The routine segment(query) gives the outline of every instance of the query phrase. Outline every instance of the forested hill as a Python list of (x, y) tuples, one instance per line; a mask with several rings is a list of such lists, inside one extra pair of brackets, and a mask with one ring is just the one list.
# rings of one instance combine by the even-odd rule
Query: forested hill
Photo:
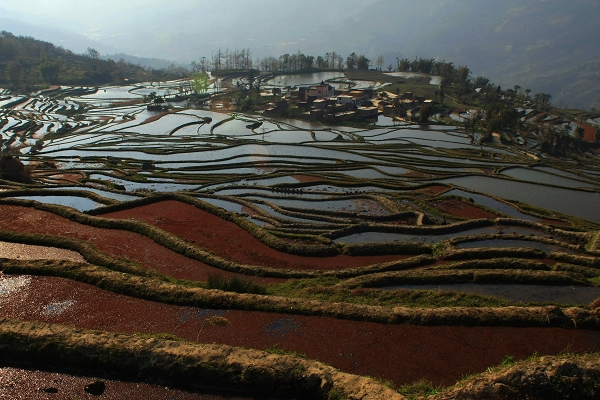
[(17, 92), (24, 92), (46, 87), (50, 85), (87, 85), (91, 86), (128, 81), (160, 80), (180, 78), (187, 74), (187, 70), (174, 68), (170, 69), (152, 70), (127, 62), (122, 59), (118, 61), (100, 59), (100, 53), (90, 48), (87, 54), (83, 55), (76, 54), (69, 50), (30, 37), (16, 36), (3, 30), (0, 34), (0, 87), (7, 88)]

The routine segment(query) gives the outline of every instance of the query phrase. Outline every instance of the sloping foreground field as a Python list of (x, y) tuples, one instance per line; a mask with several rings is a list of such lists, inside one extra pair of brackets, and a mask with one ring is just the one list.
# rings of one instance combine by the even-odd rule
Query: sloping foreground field
[(419, 126), (384, 116), (367, 123), (345, 126), (187, 108), (185, 102), (169, 102), (169, 110), (157, 114), (137, 102), (143, 93), (182, 93), (186, 81), (103, 88), (61, 88), (31, 97), (11, 97), (0, 109), (0, 398), (156, 398), (197, 399), (322, 398), (333, 399), (470, 398), (594, 399), (599, 397), (598, 356), (600, 337), (600, 157), (593, 151), (558, 158), (540, 152), (540, 137), (530, 136), (516, 143), (479, 143), (480, 135), (442, 122)]
[[(402, 398), (380, 382), (385, 381), (400, 386), (426, 380), (437, 386), (448, 386), (467, 375), (483, 371), (509, 357), (519, 360), (533, 355), (594, 352), (600, 344), (600, 315), (595, 307), (516, 305), (473, 297), (474, 307), (459, 307), (460, 294), (447, 293), (445, 307), (418, 306), (403, 298), (373, 306), (365, 295), (372, 287), (421, 280), (445, 282), (462, 281), (469, 275), (481, 280), (493, 273), (493, 281), (590, 285), (581, 273), (598, 267), (594, 257), (536, 250), (496, 249), (489, 261), (482, 252), (451, 250), (434, 252), (427, 246), (418, 247), (414, 255), (356, 256), (342, 255), (343, 247), (327, 257), (292, 255), (267, 246), (265, 232), (245, 230), (234, 216), (182, 196), (158, 196), (155, 200), (92, 216), (63, 207), (5, 199), (0, 207), (4, 217), (0, 223), (1, 240), (73, 250), (87, 262), (67, 261), (62, 253), (43, 262), (9, 257), (2, 260), (0, 312), (6, 319), (0, 326), (5, 359), (28, 361), (27, 365), (52, 367), (104, 376), (108, 370), (120, 379), (149, 380), (193, 391), (235, 388), (252, 397), (265, 395), (346, 398)], [(206, 289), (202, 282), (221, 269), (239, 272), (230, 276), (254, 275), (253, 281), (267, 285), (267, 294), (242, 294)], [(300, 281), (291, 278), (319, 278), (336, 279), (315, 284), (316, 291), (276, 291), (278, 286)], [(193, 358), (195, 344), (212, 343), (211, 351), (232, 354), (226, 357), (210, 355), (211, 367)], [(482, 377), (471, 386), (464, 383), (448, 390), (477, 393), (487, 390)], [(589, 374), (573, 370), (581, 361), (583, 369), (593, 358), (568, 357), (569, 374)], [(295, 252), (311, 254), (315, 245), (295, 242)], [(87, 364), (80, 353), (70, 353), (66, 349), (80, 349), (94, 359)], [(138, 353), (136, 361), (109, 360), (116, 354), (127, 359)], [(111, 343), (96, 344), (80, 338), (103, 338)], [(241, 354), (247, 365), (232, 355), (256, 349), (255, 355)], [(332, 291), (348, 294), (344, 298), (325, 296)], [(160, 352), (165, 345), (176, 362)], [(35, 332), (54, 332), (50, 335), (30, 336)], [(66, 326), (100, 332), (74, 331)], [(375, 381), (347, 374), (376, 377)], [(498, 395), (523, 388), (507, 388)], [(50, 324), (29, 326), (37, 321)]]
[[(257, 393), (265, 392), (276, 393), (283, 397), (291, 395), (312, 398), (387, 399), (405, 399), (402, 395), (377, 381), (344, 373), (318, 362), (291, 355), (279, 354), (213, 344), (196, 344), (188, 342), (158, 339), (141, 335), (128, 335), (76, 329), (60, 325), (4, 320), (0, 322), (0, 334), (3, 340), (3, 358), (14, 354), (26, 360), (56, 364), (57, 360), (72, 368), (103, 369), (131, 378), (143, 376), (165, 384), (187, 387), (210, 386), (231, 387)], [(598, 356), (544, 357), (502, 368), (489, 369), (486, 374), (468, 379), (433, 398), (595, 398), (600, 371), (598, 367)], [(119, 386), (127, 388), (128, 384), (121, 382), (109, 382), (110, 392)], [(36, 371), (33, 376), (38, 379), (44, 374)], [(58, 392), (58, 387), (45, 387)], [(158, 387), (151, 395), (159, 393)], [(149, 390), (144, 384), (141, 390)], [(179, 394), (183, 398), (194, 398)]]

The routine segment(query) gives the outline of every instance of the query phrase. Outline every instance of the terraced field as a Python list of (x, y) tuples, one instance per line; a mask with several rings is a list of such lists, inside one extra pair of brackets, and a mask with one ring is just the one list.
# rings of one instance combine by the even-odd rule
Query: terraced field
[[(158, 394), (162, 387), (147, 385), (136, 394), (208, 399), (234, 395), (245, 398), (400, 398), (428, 393), (438, 398), (479, 396), (502, 383), (510, 391), (526, 390), (502, 377), (509, 371), (521, 371), (527, 378), (567, 363), (578, 367), (558, 374), (558, 381), (590, 375), (592, 393), (600, 393), (598, 355), (574, 355), (596, 351), (600, 345), (600, 258), (600, 160), (592, 153), (577, 159), (558, 159), (538, 154), (534, 143), (518, 147), (473, 145), (459, 127), (444, 125), (411, 125), (385, 119), (365, 127), (327, 126), (318, 123), (191, 109), (175, 102), (169, 113), (153, 113), (135, 102), (151, 91), (177, 91), (180, 81), (158, 87), (151, 84), (121, 88), (67, 88), (2, 103), (0, 128), (2, 152), (20, 158), (31, 181), (0, 180), (0, 341), (7, 378), (41, 367), (74, 385), (73, 370), (104, 378), (104, 398), (118, 398), (119, 390), (134, 381), (173, 387), (176, 392)], [(84, 390), (49, 382), (49, 374), (32, 378), (70, 395), (85, 398)], [(472, 377), (454, 386), (461, 378), (486, 371), (488, 375)]]

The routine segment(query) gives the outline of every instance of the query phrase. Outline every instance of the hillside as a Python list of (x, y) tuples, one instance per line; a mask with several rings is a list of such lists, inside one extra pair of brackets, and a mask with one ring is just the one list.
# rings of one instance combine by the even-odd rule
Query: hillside
[(172, 79), (182, 76), (187, 71), (172, 69), (168, 71), (160, 71), (148, 70), (140, 66), (129, 63), (122, 59), (117, 62), (110, 60), (100, 60), (98, 52), (92, 49), (85, 55), (79, 55), (61, 47), (29, 37), (17, 36), (3, 30), (0, 34), (0, 87), (6, 88), (19, 92), (28, 91), (54, 85), (98, 85), (128, 81), (154, 80), (168, 78)]

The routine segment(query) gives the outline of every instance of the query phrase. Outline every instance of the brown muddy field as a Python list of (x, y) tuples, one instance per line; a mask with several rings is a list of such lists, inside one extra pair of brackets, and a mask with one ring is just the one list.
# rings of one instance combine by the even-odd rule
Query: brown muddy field
[[(89, 285), (54, 277), (35, 277), (2, 275), (5, 280), (19, 280), (18, 288), (0, 298), (0, 312), (4, 317), (26, 320), (33, 320), (115, 332), (151, 334), (170, 333), (184, 339), (201, 343), (214, 343), (258, 349), (279, 348), (304, 354), (309, 358), (321, 361), (347, 372), (387, 379), (399, 385), (425, 379), (440, 385), (451, 385), (465, 375), (482, 371), (501, 362), (508, 354), (520, 360), (536, 353), (540, 355), (587, 351), (600, 348), (600, 332), (554, 328), (479, 327), (391, 325), (316, 317), (233, 310), (211, 310), (162, 304), (115, 294)], [(229, 322), (229, 326), (210, 326), (205, 323), (206, 318), (221, 316)]]
[(278, 251), (267, 246), (234, 223), (225, 220), (190, 205), (176, 201), (165, 201), (118, 212), (101, 215), (106, 218), (134, 219), (146, 222), (185, 239), (198, 246), (230, 260), (241, 263), (273, 267), (306, 270), (323, 269), (342, 269), (352, 267), (363, 266), (407, 258), (400, 255), (370, 256), (355, 256), (339, 255), (332, 257), (311, 257), (292, 255)]
[[(68, 399), (89, 400), (93, 399), (114, 400), (162, 400), (166, 399), (179, 400), (251, 400), (251, 398), (207, 393), (191, 393), (154, 384), (99, 378), (94, 376), (76, 375), (48, 370), (28, 369), (9, 366), (3, 366), (0, 360), (0, 399), (16, 399), (39, 400)], [(87, 385), (100, 379), (106, 385), (102, 394), (91, 394), (84, 391)]]
[[(61, 278), (2, 275), (0, 283), (14, 283), (0, 293), (0, 313), (2, 317), (41, 321), (115, 332), (150, 334), (170, 333), (186, 340), (202, 343), (214, 343), (258, 349), (276, 348), (301, 353), (347, 372), (389, 380), (398, 386), (426, 379), (437, 385), (451, 385), (466, 375), (484, 371), (489, 367), (498, 364), (507, 356), (523, 359), (533, 354), (550, 355), (566, 352), (596, 351), (600, 346), (600, 332), (588, 330), (549, 328), (431, 326), (392, 325), (327, 318), (234, 310), (212, 310), (168, 305), (115, 294), (89, 285)], [(175, 201), (162, 202), (105, 215), (105, 218), (132, 218), (149, 223), (190, 241), (200, 247), (233, 261), (284, 268), (307, 269), (339, 269), (400, 259), (405, 256), (339, 256), (323, 258), (289, 255), (269, 248), (238, 226), (192, 206)], [(80, 224), (50, 213), (27, 207), (0, 205), (0, 229), (71, 237), (91, 242), (101, 251), (113, 257), (126, 259), (176, 278), (205, 281), (209, 274), (220, 270), (177, 254), (140, 235), (125, 231), (96, 228)], [(60, 390), (79, 398), (86, 398), (81, 392), (82, 384), (88, 379), (65, 375), (49, 378), (48, 372), (21, 372), (40, 384), (0, 393), (0, 399), (3, 394), (18, 393), (26, 398), (62, 398), (42, 391), (50, 379), (66, 381)], [(149, 393), (146, 398), (164, 398), (169, 395), (161, 387), (143, 386), (138, 393)], [(139, 389), (138, 383), (114, 382), (116, 393)], [(221, 399), (182, 392), (170, 397), (185, 399)], [(228, 326), (213, 326), (206, 323), (207, 319), (218, 315), (228, 321)], [(3, 369), (0, 383), (9, 382), (15, 371)], [(266, 283), (282, 280), (256, 278)]]
[(497, 215), (457, 199), (444, 199), (432, 203), (436, 208), (443, 212), (456, 217), (472, 219), (494, 219), (499, 217)]
[[(4, 217), (0, 218), (0, 229), (32, 233), (49, 234), (89, 241), (106, 254), (118, 259), (123, 258), (177, 279), (184, 279), (196, 281), (207, 281), (208, 274), (223, 272), (199, 261), (193, 260), (174, 252), (159, 245), (146, 237), (128, 231), (97, 228), (77, 223), (51, 213), (27, 207), (0, 205), (0, 214)], [(258, 281), (267, 283), (281, 281), (276, 279), (268, 278), (254, 278)]]

